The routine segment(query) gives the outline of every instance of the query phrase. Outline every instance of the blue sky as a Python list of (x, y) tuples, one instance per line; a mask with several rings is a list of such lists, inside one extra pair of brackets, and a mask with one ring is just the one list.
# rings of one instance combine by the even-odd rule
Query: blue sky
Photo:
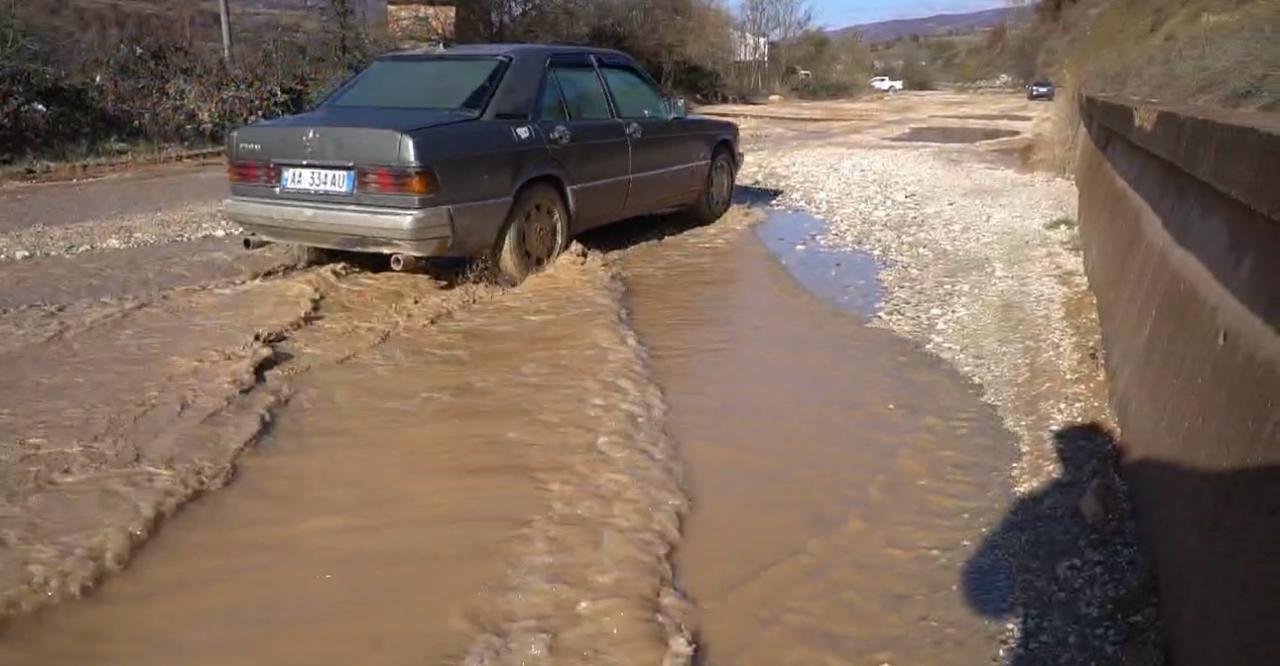
[(829, 28), (834, 28), (893, 19), (920, 17), (946, 13), (963, 13), (1007, 6), (1006, 0), (809, 0), (815, 15), (815, 22)]

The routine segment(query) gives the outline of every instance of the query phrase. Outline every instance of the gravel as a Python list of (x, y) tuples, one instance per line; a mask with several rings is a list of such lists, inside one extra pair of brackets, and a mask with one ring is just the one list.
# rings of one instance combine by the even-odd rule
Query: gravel
[(220, 203), (187, 206), (159, 212), (115, 217), (66, 225), (49, 226), (39, 225), (26, 227), (0, 235), (0, 260), (22, 260), (40, 256), (69, 256), (102, 250), (114, 250), (224, 236), (238, 233), (238, 228), (222, 216)]
[[(999, 658), (1006, 663), (1161, 664), (1152, 580), (1141, 555), (1116, 467), (1096, 311), (1084, 272), (1074, 224), (1077, 194), (1072, 182), (1048, 174), (1022, 173), (980, 160), (972, 147), (919, 146), (905, 149), (865, 139), (851, 142), (817, 134), (810, 142), (787, 133), (785, 141), (773, 140), (769, 126), (751, 121), (743, 126), (748, 158), (739, 182), (782, 192), (775, 204), (806, 209), (829, 222), (822, 243), (835, 248), (859, 248), (881, 261), (885, 297), (875, 322), (917, 342), (970, 377), (1019, 442), (1019, 456), (1010, 474), (1016, 500), (1005, 523), (975, 557), (975, 568), (1004, 572), (1014, 580), (1016, 605)], [(1086, 519), (1076, 502), (1100, 482), (1118, 489), (1114, 517), (1103, 525)], [(1094, 451), (1087, 464), (1064, 470), (1059, 446)], [(990, 557), (1004, 564), (988, 566), (980, 558)]]

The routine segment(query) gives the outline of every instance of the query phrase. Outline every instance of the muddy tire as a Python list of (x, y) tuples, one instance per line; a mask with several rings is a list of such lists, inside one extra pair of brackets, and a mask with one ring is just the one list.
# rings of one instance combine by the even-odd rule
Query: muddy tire
[(510, 286), (518, 284), (530, 275), (546, 268), (564, 250), (568, 240), (568, 213), (560, 193), (550, 185), (535, 184), (521, 191), (514, 203), (493, 252), (492, 263), (498, 283)]
[(735, 184), (736, 170), (733, 158), (728, 151), (721, 149), (714, 154), (703, 190), (699, 195), (697, 203), (691, 207), (690, 212), (696, 221), (706, 224), (716, 221), (727, 211), (730, 205)]

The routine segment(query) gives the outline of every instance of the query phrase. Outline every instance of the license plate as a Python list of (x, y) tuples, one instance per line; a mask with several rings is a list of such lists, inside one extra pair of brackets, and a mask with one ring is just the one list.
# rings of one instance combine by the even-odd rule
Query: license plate
[(282, 169), (281, 180), (281, 188), (286, 190), (325, 193), (350, 194), (354, 191), (354, 172), (349, 170), (287, 167)]

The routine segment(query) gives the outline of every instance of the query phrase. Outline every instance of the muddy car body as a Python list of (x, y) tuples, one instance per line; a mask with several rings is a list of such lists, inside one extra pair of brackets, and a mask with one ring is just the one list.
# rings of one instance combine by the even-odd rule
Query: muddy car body
[(487, 45), (384, 55), (308, 113), (261, 122), (232, 132), (227, 148), (232, 197), (225, 203), (228, 217), (259, 238), (325, 248), (413, 256), (493, 256), (516, 279), (550, 261), (574, 233), (625, 218), (686, 207), (713, 219), (725, 210), (741, 157), (734, 123), (684, 114), (683, 104), (662, 97), (653, 82), (630, 57), (612, 50), (540, 45)]

